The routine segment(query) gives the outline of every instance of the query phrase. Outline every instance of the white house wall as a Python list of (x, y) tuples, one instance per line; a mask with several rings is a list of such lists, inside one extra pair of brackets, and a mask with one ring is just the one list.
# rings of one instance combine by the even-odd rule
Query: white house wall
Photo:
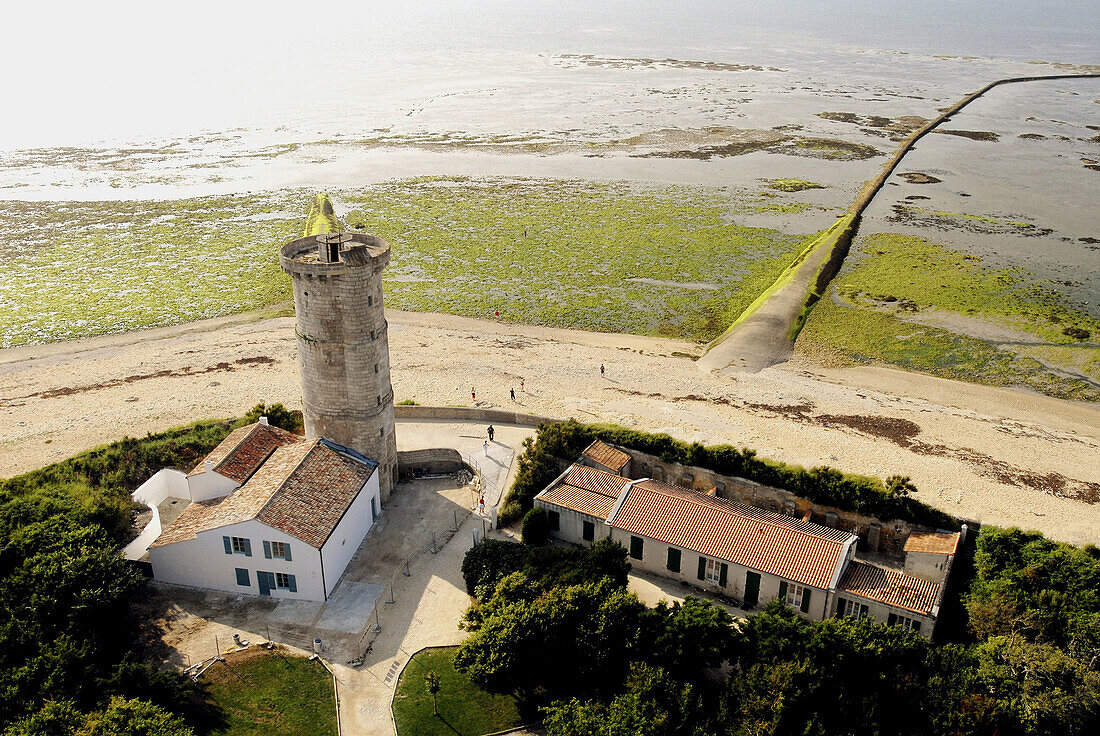
[(594, 541), (608, 537), (611, 529), (606, 523), (605, 519), (584, 514), (535, 499), (534, 506), (559, 513), (559, 529), (550, 531), (550, 535), (568, 542), (576, 544), (591, 544), (583, 539), (583, 522), (587, 521), (592, 523), (594, 527)]
[(186, 477), (191, 501), (199, 501), (226, 496), (233, 492), (239, 485), (234, 481), (212, 470), (207, 470), (203, 472)]
[[(256, 571), (294, 574), (298, 592), (281, 589), (271, 590), (271, 597), (321, 601), (326, 599), (322, 584), (320, 554), (318, 550), (297, 539), (255, 520), (202, 532), (194, 539), (149, 549), (154, 579), (163, 582), (250, 595), (260, 595)], [(265, 559), (263, 545), (264, 540), (290, 544), (292, 560), (288, 562), (280, 558)], [(251, 555), (225, 553), (223, 536), (248, 538), (251, 544)], [(234, 568), (243, 568), (249, 571), (249, 587), (238, 585)]]
[(157, 472), (132, 493), (132, 499), (147, 506), (152, 511), (152, 518), (138, 537), (129, 543), (124, 549), (124, 557), (128, 560), (137, 560), (143, 557), (148, 548), (162, 533), (162, 524), (158, 506), (169, 497), (185, 499), (189, 497), (187, 477), (179, 471), (165, 468)]
[[(739, 601), (744, 601), (747, 573), (751, 570), (761, 575), (757, 607), (762, 607), (779, 597), (781, 578), (767, 573), (725, 560), (719, 560), (727, 565), (727, 583), (724, 587), (715, 582), (698, 579), (699, 553), (685, 548), (677, 547), (652, 538), (643, 536), (642, 560), (628, 556), (628, 561), (635, 568), (687, 583), (695, 587), (716, 592)], [(830, 603), (826, 590), (805, 585), (811, 592), (810, 607), (807, 612), (797, 611), (801, 616), (813, 620), (822, 620)], [(680, 572), (676, 572), (666, 569), (669, 547), (681, 550)], [(626, 549), (630, 550), (630, 536), (637, 536), (613, 527), (611, 537)], [(788, 585), (801, 584), (788, 580)]]
[[(857, 602), (868, 607), (868, 614), (874, 621), (884, 624), (889, 623), (889, 617), (891, 613), (921, 621), (920, 634), (926, 638), (931, 638), (935, 624), (935, 619), (904, 609), (892, 606), (858, 595), (848, 593), (838, 590), (837, 597)], [(834, 606), (834, 616), (836, 606)]]
[(378, 472), (377, 468), (364, 485), (341, 520), (322, 548), (321, 556), (323, 564), (326, 594), (331, 593), (374, 522), (371, 511), (371, 499), (373, 498), (377, 511), (381, 515), (381, 504)]
[(910, 552), (906, 554), (904, 570), (906, 574), (925, 579), (938, 583), (943, 583), (946, 575), (946, 571), (950, 555), (932, 553)]

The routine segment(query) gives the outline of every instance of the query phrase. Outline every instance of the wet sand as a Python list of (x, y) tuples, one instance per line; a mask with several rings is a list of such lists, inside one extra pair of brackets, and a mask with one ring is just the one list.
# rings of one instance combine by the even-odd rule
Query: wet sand
[[(751, 446), (764, 456), (809, 466), (828, 464), (847, 471), (883, 476), (898, 473), (913, 477), (921, 499), (957, 515), (990, 523), (1039, 529), (1050, 536), (1077, 544), (1100, 541), (1100, 409), (1019, 391), (978, 386), (882, 368), (828, 369), (805, 363), (788, 363), (753, 374), (724, 378), (703, 374), (688, 355), (696, 346), (680, 341), (513, 325), (434, 314), (390, 312), (391, 362), (396, 399), (439, 405), (470, 405), (470, 388), (476, 388), (480, 405), (507, 407), (542, 415), (613, 422), (646, 430), (668, 432), (684, 440)], [(292, 318), (264, 319), (246, 315), (136, 333), (0, 351), (0, 477), (17, 474), (126, 435), (140, 435), (205, 418), (237, 416), (259, 401), (301, 406)], [(507, 390), (515, 387), (518, 401), (512, 405)]]

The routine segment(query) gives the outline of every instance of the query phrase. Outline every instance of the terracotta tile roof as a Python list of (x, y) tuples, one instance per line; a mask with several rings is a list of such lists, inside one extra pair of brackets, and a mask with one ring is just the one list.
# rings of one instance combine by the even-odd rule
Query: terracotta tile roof
[(907, 575), (902, 572), (855, 561), (852, 561), (842, 577), (838, 591), (860, 596), (896, 607), (925, 615), (931, 615), (933, 606), (939, 593), (940, 586), (932, 582)]
[(317, 548), (323, 545), (374, 470), (374, 466), (357, 460), (333, 449), (322, 440), (292, 442), (276, 449), (244, 485), (228, 496), (190, 504), (151, 546), (157, 547), (193, 538), (200, 532), (255, 519)]
[(204, 472), (207, 460), (212, 461), (216, 472), (238, 483), (245, 482), (275, 449), (286, 444), (303, 441), (301, 437), (276, 427), (257, 423), (235, 429), (188, 474), (195, 475)]
[(612, 470), (617, 473), (631, 460), (630, 455), (597, 439), (582, 452), (582, 456)]
[(909, 535), (904, 548), (905, 552), (930, 553), (952, 555), (956, 552), (960, 537), (958, 532), (947, 533), (914, 531)]
[(575, 464), (568, 469), (565, 476), (555, 486), (538, 495), (543, 501), (586, 514), (606, 519), (611, 512), (616, 500), (630, 480), (606, 471)]
[(650, 479), (632, 486), (611, 525), (627, 532), (656, 539), (672, 545), (818, 588), (827, 589), (837, 568), (847, 542), (854, 537), (849, 533), (759, 509), (722, 498), (712, 497)]
[(540, 494), (539, 499), (547, 503), (552, 504), (606, 520), (610, 514), (616, 499), (612, 497), (567, 485), (557, 485), (544, 494)]

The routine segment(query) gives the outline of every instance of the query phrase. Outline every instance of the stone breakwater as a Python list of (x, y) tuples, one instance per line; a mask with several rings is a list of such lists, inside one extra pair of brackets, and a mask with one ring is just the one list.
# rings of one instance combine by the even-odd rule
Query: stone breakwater
[(794, 342), (810, 311), (841, 267), (858, 229), (861, 216), (906, 156), (918, 141), (970, 104), (998, 86), (1025, 82), (1090, 79), (1100, 79), (1100, 73), (1081, 73), (1003, 78), (991, 82), (960, 100), (906, 138), (876, 176), (865, 184), (856, 198), (836, 224), (812, 242), (778, 280), (751, 305), (725, 333), (711, 343), (697, 364), (703, 371), (724, 375), (739, 372), (755, 372), (788, 360), (793, 352)]

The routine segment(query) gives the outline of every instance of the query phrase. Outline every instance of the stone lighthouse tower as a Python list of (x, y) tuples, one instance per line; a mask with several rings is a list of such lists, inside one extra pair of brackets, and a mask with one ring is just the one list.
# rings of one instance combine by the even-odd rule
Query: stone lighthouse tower
[(381, 498), (385, 502), (398, 478), (392, 386), (390, 379), (387, 326), (383, 310), (382, 273), (390, 258), (390, 245), (383, 239), (367, 234), (335, 233), (300, 238), (284, 245), (280, 251), (280, 266), (292, 276), (296, 322), (296, 332), (303, 393), (306, 436), (327, 439), (377, 461)]

